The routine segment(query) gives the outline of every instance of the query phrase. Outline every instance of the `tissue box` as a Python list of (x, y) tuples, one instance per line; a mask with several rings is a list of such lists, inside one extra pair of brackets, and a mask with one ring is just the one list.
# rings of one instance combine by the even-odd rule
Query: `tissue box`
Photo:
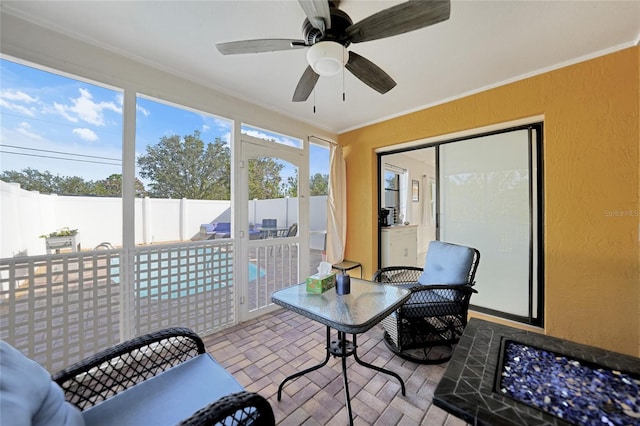
[(306, 278), (306, 291), (310, 293), (321, 294), (335, 286), (336, 278), (335, 273), (330, 274), (322, 277), (318, 277), (318, 273)]

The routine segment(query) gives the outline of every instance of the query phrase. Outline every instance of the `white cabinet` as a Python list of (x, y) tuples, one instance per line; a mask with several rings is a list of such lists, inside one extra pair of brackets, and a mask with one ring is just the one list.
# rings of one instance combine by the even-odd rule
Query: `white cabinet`
[(417, 225), (407, 225), (405, 226), (399, 226), (385, 227), (381, 229), (381, 267), (394, 266), (417, 266)]

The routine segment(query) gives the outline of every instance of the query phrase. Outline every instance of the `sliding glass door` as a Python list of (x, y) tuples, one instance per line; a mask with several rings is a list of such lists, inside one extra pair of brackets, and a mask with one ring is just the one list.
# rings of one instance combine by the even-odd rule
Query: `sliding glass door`
[(476, 278), (478, 294), (473, 295), (472, 302), (475, 309), (532, 324), (542, 324), (542, 286), (538, 270), (540, 256), (538, 252), (541, 236), (539, 220), (539, 204), (541, 185), (538, 161), (541, 133), (541, 125), (514, 129), (446, 143), (439, 146), (438, 176), (439, 200), (439, 240), (476, 247), (482, 255)]

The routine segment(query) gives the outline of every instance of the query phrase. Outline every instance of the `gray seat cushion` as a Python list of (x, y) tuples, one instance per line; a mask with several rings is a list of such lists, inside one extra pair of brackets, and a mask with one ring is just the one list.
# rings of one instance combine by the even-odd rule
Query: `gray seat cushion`
[(468, 247), (461, 246), (437, 241), (431, 241), (426, 258), (424, 270), (418, 279), (419, 283), (424, 285), (435, 284), (443, 284), (462, 285), (467, 284), (474, 258), (474, 250)]
[[(424, 293), (420, 294), (416, 293), (412, 294), (407, 302), (401, 306), (402, 316), (406, 318), (422, 318), (432, 316), (457, 315), (460, 311), (460, 304), (455, 301), (453, 295), (449, 292), (437, 290), (427, 290), (428, 294)], [(426, 304), (424, 301), (425, 297), (429, 300)]]
[(234, 377), (221, 366), (208, 354), (201, 354), (154, 377), (136, 385), (101, 403), (84, 411), (83, 415), (87, 426), (104, 425), (155, 425), (173, 425), (187, 418), (200, 409), (229, 394), (245, 390)]

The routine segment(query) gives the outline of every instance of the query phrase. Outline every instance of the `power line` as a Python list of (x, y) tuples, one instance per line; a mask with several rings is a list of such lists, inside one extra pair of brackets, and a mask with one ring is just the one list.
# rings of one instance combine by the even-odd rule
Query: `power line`
[[(78, 123), (69, 123), (58, 121), (48, 120), (31, 116), (21, 114), (11, 113), (3, 111), (0, 111), (0, 115), (5, 115), (20, 118), (25, 120), (38, 121), (45, 123), (52, 124), (58, 126), (73, 128), (78, 128)], [(115, 130), (112, 131), (103, 129), (100, 132), (101, 134), (106, 133), (104, 134), (117, 135), (121, 133)]]
[(97, 156), (78, 154), (68, 152), (48, 150), (32, 148), (23, 147), (11, 145), (4, 144), (0, 144), (0, 147), (7, 147), (25, 150), (32, 151), (46, 152), (51, 153), (58, 154), (75, 156), (91, 158), (95, 158), (103, 160), (121, 161), (121, 159), (116, 158), (112, 158)]
[(9, 154), (26, 156), (44, 158), (71, 161), (86, 163), (102, 164), (106, 165), (117, 166), (121, 166), (121, 164), (104, 162), (88, 160), (60, 157), (42, 155), (27, 153), (21, 153), (6, 151), (0, 151), (1, 154)]

